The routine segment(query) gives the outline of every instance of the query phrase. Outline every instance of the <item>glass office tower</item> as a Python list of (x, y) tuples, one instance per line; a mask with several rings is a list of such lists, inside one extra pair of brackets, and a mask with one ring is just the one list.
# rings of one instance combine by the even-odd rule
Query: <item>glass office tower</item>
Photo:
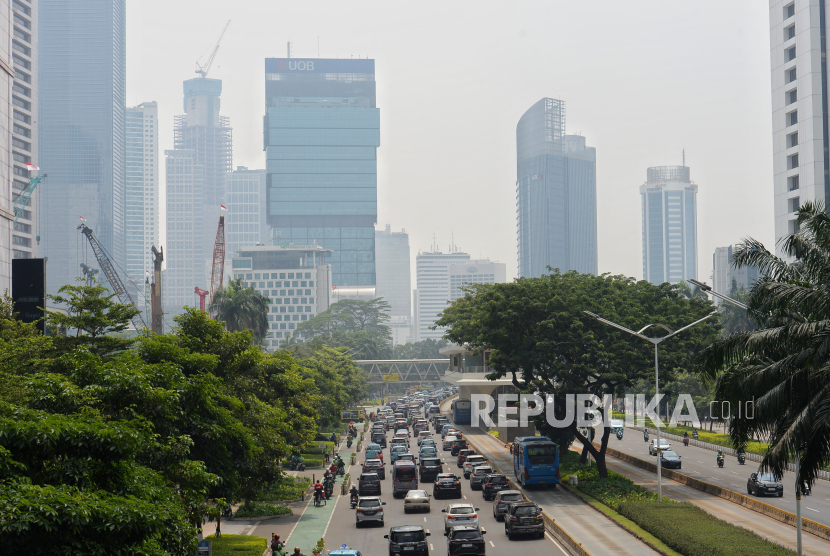
[[(125, 101), (126, 0), (39, 0), (39, 164), (49, 176), (39, 187), (40, 239), (39, 257), (48, 257), (48, 293), (54, 294), (61, 285), (74, 283), (85, 254), (77, 227), (83, 216), (113, 260), (123, 268), (125, 259)], [(94, 258), (88, 253), (87, 261), (95, 265)]]
[(375, 224), (377, 220), (377, 148), (380, 144), (379, 111), (376, 105), (374, 59), (265, 59), (266, 114), (264, 124), (264, 147), (267, 153), (267, 219), (280, 243), (304, 245), (318, 244), (334, 252), (328, 260), (332, 268), (333, 286), (349, 286), (350, 291), (375, 289)]

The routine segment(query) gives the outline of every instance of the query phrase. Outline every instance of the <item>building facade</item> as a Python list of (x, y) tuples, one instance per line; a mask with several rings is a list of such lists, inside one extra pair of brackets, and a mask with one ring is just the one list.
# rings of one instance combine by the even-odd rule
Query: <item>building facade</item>
[(643, 275), (644, 279), (654, 284), (673, 283), (697, 277), (697, 214), (696, 205), (697, 185), (691, 182), (689, 166), (662, 166), (648, 168), (646, 182), (640, 188), (642, 212), (642, 229)]
[(39, 187), (39, 256), (48, 258), (47, 293), (54, 294), (60, 286), (73, 282), (80, 274), (84, 251), (79, 248), (79, 217), (83, 216), (113, 260), (123, 267), (125, 259), (125, 174), (126, 0), (39, 0), (38, 107), (38, 163), (49, 176)]
[(13, 179), (12, 150), (12, 135), (13, 87), (15, 72), (10, 64), (13, 50), (13, 42), (12, 33), (13, 25), (11, 19), (12, 14), (9, 0), (0, 0), (0, 9), (2, 13), (0, 17), (0, 35), (2, 39), (0, 48), (3, 62), (0, 70), (0, 138), (0, 180), (2, 184), (0, 196), (0, 286), (10, 291), (12, 287), (11, 276), (11, 267), (13, 255), (12, 248), (12, 223), (14, 218), (12, 210), (13, 205), (11, 196)]
[(285, 242), (279, 245), (248, 246), (243, 248), (232, 258), (233, 278), (242, 280), (245, 287), (251, 286), (270, 300), (270, 310), (268, 315), (269, 329), (265, 343), (269, 351), (276, 350), (282, 340), (291, 336), (298, 325), (312, 318), (329, 307), (331, 286), (331, 267), (325, 262), (332, 252), (317, 245), (298, 245)]
[[(28, 186), (30, 178), (38, 172), (28, 172), (26, 162), (38, 166), (38, 128), (36, 124), (38, 117), (38, 0), (12, 0), (11, 43), (11, 57), (5, 56), (4, 60), (11, 59), (14, 71), (11, 96), (13, 122), (11, 126), (12, 140), (12, 202)], [(39, 189), (35, 189), (18, 221), (13, 226), (11, 241), (13, 258), (32, 258), (38, 256), (38, 205)], [(8, 3), (4, 2), (4, 11)]]
[(375, 230), (376, 270), (377, 281), (376, 288), (376, 296), (383, 298), (391, 304), (390, 317), (403, 317), (408, 320), (411, 316), (411, 277), (409, 237), (405, 230), (398, 232), (391, 232), (391, 226), (387, 225), (383, 230)]
[[(830, 165), (828, 119), (828, 69), (825, 60), (827, 49), (826, 29), (821, 26), (826, 19), (830, 2), (826, 0), (770, 0), (770, 47), (772, 106), (775, 235), (776, 243), (783, 237), (798, 231), (795, 211), (806, 202), (822, 202), (826, 207), (830, 196)], [(782, 254), (778, 245), (778, 255)]]
[(205, 222), (202, 199), (204, 198), (204, 166), (198, 163), (195, 151), (187, 149), (165, 150), (167, 197), (167, 244), (165, 248), (165, 259), (166, 267), (163, 296), (164, 309), (171, 317), (182, 313), (185, 306), (198, 307), (199, 303), (194, 288), (210, 289), (208, 256), (212, 258), (212, 252), (206, 253), (203, 237), (211, 231)]
[(231, 254), (243, 247), (270, 243), (270, 235), (266, 220), (266, 175), (265, 170), (251, 170), (243, 166), (238, 166), (236, 170), (227, 175), (225, 189), (225, 205), (227, 209), (225, 221), (226, 241), (226, 253)]
[[(126, 116), (125, 147), (125, 256), (126, 260), (125, 269), (130, 280), (125, 280), (126, 287), (132, 290), (133, 298), (143, 297), (145, 279), (150, 276), (147, 271), (152, 272), (153, 267), (151, 247), (159, 244), (160, 207), (159, 182), (160, 174), (158, 143), (158, 108), (156, 102), (146, 102), (134, 107), (127, 108)], [(140, 303), (139, 309), (143, 308), (146, 303)]]
[(315, 241), (333, 252), (330, 258), (334, 286), (355, 298), (373, 297), (376, 280), (375, 253), (375, 225), (377, 221), (377, 149), (380, 144), (379, 110), (376, 106), (376, 93), (374, 59), (265, 59), (266, 113), (264, 123), (264, 149), (267, 153), (268, 223), (285, 240), (298, 244), (310, 244)]
[[(712, 277), (713, 283), (712, 287), (714, 291), (723, 295), (730, 296), (734, 282), (735, 287), (739, 289), (750, 289), (755, 281), (759, 278), (757, 267), (747, 266), (737, 268), (732, 264), (732, 260), (735, 249), (732, 245), (725, 247), (720, 247), (716, 248), (713, 257), (713, 273)], [(717, 298), (712, 299), (719, 305), (722, 301)]]
[(549, 272), (548, 267), (562, 271), (575, 270), (581, 273), (597, 274), (596, 153), (594, 147), (587, 147), (585, 138), (578, 135), (566, 135), (565, 101), (544, 97), (524, 113), (517, 126), (517, 179), (516, 183), (518, 266), (520, 277), (537, 277)]
[(430, 329), (438, 318), (440, 313), (447, 307), (450, 297), (449, 267), (455, 263), (466, 264), (470, 259), (470, 255), (466, 253), (456, 252), (445, 253), (433, 250), (425, 253), (419, 253), (416, 258), (416, 283), (417, 321), (414, 341), (421, 341), (427, 339), (440, 339), (444, 333), (444, 329), (440, 328), (434, 330)]
[(466, 285), (475, 284), (493, 284), (506, 282), (506, 263), (491, 262), (488, 258), (481, 260), (471, 260), (460, 263), (451, 264), (448, 269), (449, 301), (453, 301), (466, 294), (461, 288)]

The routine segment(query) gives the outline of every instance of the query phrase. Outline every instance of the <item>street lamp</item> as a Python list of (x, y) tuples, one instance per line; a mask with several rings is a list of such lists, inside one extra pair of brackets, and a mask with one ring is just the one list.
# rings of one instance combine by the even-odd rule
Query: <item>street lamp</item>
[[(656, 323), (648, 325), (636, 332), (623, 326), (603, 318), (596, 314), (588, 311), (584, 311), (585, 313), (599, 321), (621, 330), (645, 340), (654, 344), (655, 356), (655, 395), (659, 400), (659, 370), (658, 347), (660, 343), (702, 322), (718, 313), (714, 311), (706, 316), (694, 322), (675, 331), (673, 331), (664, 324)], [(660, 440), (660, 429), (659, 406), (658, 407), (658, 417), (656, 422), (657, 432), (657, 449), (658, 501), (662, 502), (662, 484)], [(641, 333), (653, 326), (661, 327), (669, 333), (663, 337), (653, 338), (645, 336)]]
[(694, 279), (688, 279), (686, 281), (698, 287), (702, 291), (715, 297), (745, 310), (749, 310), (749, 307), (741, 302), (719, 293), (714, 291), (711, 286)]

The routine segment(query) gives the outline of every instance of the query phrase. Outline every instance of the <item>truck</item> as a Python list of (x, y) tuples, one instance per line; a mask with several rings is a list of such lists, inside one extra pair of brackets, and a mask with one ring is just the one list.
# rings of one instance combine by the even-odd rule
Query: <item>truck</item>
[(459, 399), (452, 402), (453, 420), (454, 424), (459, 425), (469, 425), (471, 422), (471, 401), (467, 399)]
[(345, 423), (352, 422), (362, 422), (366, 419), (366, 415), (364, 410), (360, 409), (351, 409), (349, 410), (344, 410), (341, 415), (341, 421)]

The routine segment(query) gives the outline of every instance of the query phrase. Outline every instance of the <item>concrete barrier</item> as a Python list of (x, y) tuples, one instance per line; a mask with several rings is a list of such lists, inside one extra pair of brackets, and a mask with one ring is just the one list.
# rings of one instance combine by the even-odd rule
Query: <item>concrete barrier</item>
[[(717, 486), (672, 470), (663, 468), (661, 477), (681, 483), (706, 493), (720, 497), (777, 520), (783, 523), (796, 527), (798, 517), (794, 514), (734, 491)], [(619, 451), (609, 447), (606, 451), (607, 455), (626, 462), (656, 474), (657, 470), (656, 464)], [(802, 529), (826, 540), (830, 540), (830, 527), (818, 523), (802, 517)], [(599, 450), (599, 444), (594, 444)]]

